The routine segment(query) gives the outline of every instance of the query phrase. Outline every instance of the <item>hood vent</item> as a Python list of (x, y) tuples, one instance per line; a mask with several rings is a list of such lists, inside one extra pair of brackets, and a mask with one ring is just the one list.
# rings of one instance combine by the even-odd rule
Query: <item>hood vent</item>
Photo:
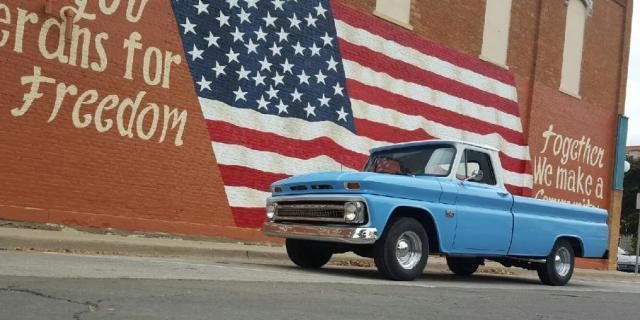
[(307, 187), (303, 185), (299, 185), (295, 186), (291, 186), (290, 189), (293, 191), (300, 191), (307, 190)]
[(312, 185), (311, 188), (315, 190), (321, 190), (332, 189), (334, 188), (330, 185), (325, 184), (321, 185)]

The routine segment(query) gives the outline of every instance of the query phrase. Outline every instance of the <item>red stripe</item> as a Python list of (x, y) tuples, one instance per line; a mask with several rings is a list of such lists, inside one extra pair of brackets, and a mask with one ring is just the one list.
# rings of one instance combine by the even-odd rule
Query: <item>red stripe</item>
[(505, 184), (505, 187), (511, 194), (516, 195), (528, 197), (531, 197), (532, 192), (531, 188), (520, 187), (512, 185)]
[[(399, 143), (411, 141), (444, 138), (442, 137), (434, 137), (427, 134), (421, 130), (415, 130), (411, 131), (379, 123), (373, 122), (363, 119), (355, 118), (354, 120), (357, 131), (373, 139), (381, 141), (387, 141), (393, 143)], [(499, 152), (499, 154), (503, 168), (511, 172), (522, 173), (526, 172), (526, 169), (528, 161), (514, 158), (509, 156), (502, 152)]]
[(347, 79), (347, 88), (350, 98), (364, 101), (370, 104), (392, 109), (405, 114), (419, 116), (432, 121), (451, 127), (470, 132), (486, 135), (496, 133), (503, 137), (505, 140), (518, 145), (526, 145), (522, 133), (497, 125), (474, 118), (465, 116), (455, 112), (443, 109), (395, 94), (382, 89), (366, 85), (351, 79)]
[(265, 208), (252, 208), (232, 207), (231, 209), (235, 222), (236, 226), (242, 228), (260, 228), (265, 219)]
[(339, 39), (343, 59), (350, 60), (374, 70), (374, 71), (385, 73), (394, 78), (417, 84), (464, 99), (483, 106), (488, 106), (512, 115), (519, 116), (519, 110), (516, 102), (462, 83), (425, 70), (405, 62), (393, 59), (383, 54), (374, 51), (367, 48), (349, 43)]
[(355, 169), (362, 168), (368, 159), (368, 155), (362, 154), (346, 149), (329, 138), (323, 137), (311, 140), (300, 140), (283, 137), (275, 134), (237, 126), (221, 121), (207, 120), (207, 124), (210, 136), (213, 141), (231, 144), (241, 145), (254, 150), (273, 152), (286, 156), (302, 159), (310, 159), (319, 156), (325, 155), (346, 166)]
[(515, 85), (514, 76), (508, 71), (474, 57), (462, 53), (423, 38), (388, 22), (365, 13), (360, 12), (345, 5), (335, 0), (331, 0), (332, 11), (335, 18), (343, 21), (354, 27), (366, 30), (387, 39), (391, 39), (398, 44), (415, 49), (427, 55), (433, 56), (458, 66), (475, 72), (497, 80), (509, 85)]
[(265, 172), (245, 167), (229, 165), (219, 165), (222, 178), (225, 186), (235, 186), (246, 187), (262, 191), (268, 192), (271, 184), (276, 181), (290, 177), (290, 175)]

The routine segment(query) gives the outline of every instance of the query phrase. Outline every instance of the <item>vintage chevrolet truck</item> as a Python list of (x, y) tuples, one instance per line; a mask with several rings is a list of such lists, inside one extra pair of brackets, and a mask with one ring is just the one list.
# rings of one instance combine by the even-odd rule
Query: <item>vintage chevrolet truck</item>
[(505, 188), (498, 149), (460, 141), (429, 140), (391, 145), (373, 149), (363, 172), (339, 172), (317, 173), (292, 177), (272, 183), (272, 197), (267, 199), (263, 232), (268, 236), (286, 238), (286, 250), (291, 260), (302, 268), (319, 268), (326, 264), (334, 253), (354, 252), (360, 256), (373, 258), (377, 268), (385, 277), (394, 280), (412, 280), (422, 274), (430, 254), (445, 255), (450, 270), (460, 276), (472, 275), (485, 260), (496, 261), (504, 265), (536, 270), (542, 282), (549, 285), (565, 285), (572, 276), (576, 257), (591, 258), (606, 258), (608, 244), (607, 212), (603, 210), (511, 195)]

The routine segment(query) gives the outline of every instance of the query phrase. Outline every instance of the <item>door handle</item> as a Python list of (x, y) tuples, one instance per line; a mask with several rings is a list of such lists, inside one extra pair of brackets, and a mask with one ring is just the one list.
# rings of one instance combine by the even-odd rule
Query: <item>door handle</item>
[(498, 191), (498, 193), (497, 191), (498, 195), (505, 197), (509, 195), (509, 194), (508, 192)]

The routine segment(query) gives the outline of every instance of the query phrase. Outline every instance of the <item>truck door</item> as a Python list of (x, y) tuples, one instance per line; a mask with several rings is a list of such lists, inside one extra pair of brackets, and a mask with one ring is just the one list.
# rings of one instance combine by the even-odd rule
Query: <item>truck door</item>
[[(459, 180), (455, 214), (457, 218), (457, 225), (453, 247), (456, 252), (467, 253), (503, 254), (507, 252), (511, 240), (513, 221), (511, 210), (513, 203), (513, 197), (500, 186), (498, 186), (490, 155), (483, 151), (471, 149), (465, 149), (456, 176)], [(474, 173), (482, 171), (481, 177), (463, 182)]]

